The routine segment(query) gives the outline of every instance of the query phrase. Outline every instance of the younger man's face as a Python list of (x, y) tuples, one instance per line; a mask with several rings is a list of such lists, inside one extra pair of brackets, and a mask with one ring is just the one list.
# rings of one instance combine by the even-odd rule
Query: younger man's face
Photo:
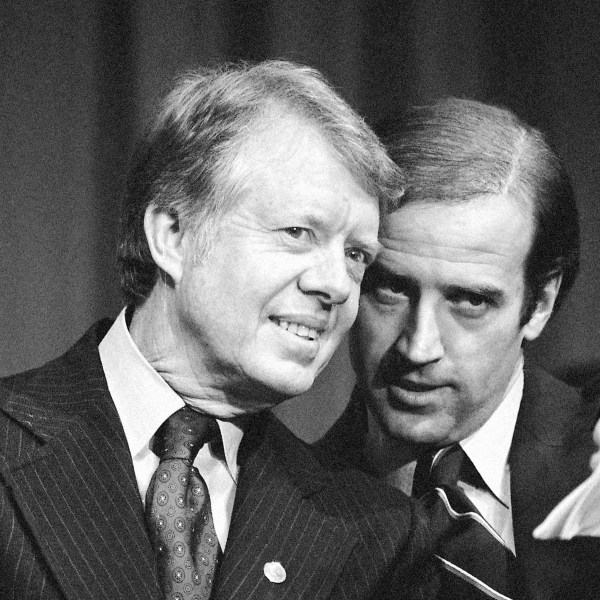
[(525, 208), (502, 196), (487, 196), (461, 203), (412, 203), (383, 218), (381, 240), (384, 249), (365, 277), (357, 322), (352, 333), (352, 357), (359, 385), (368, 399), (369, 410), (386, 435), (411, 444), (430, 444), (442, 446), (461, 440), (475, 431), (489, 418), (503, 398), (520, 358), (523, 339), (533, 339), (540, 334), (550, 314), (554, 297), (550, 293), (550, 305), (541, 303), (525, 326), (520, 324), (524, 295), (524, 269), (533, 234), (532, 218)]

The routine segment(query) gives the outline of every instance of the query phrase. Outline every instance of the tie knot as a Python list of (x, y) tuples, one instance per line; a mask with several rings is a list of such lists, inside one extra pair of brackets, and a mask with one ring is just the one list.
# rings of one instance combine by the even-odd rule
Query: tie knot
[(433, 453), (426, 453), (419, 457), (415, 471), (412, 495), (418, 497), (422, 496), (436, 487), (443, 486), (455, 486), (460, 478), (463, 479), (465, 475), (465, 469), (471, 464), (469, 458), (459, 444), (455, 444), (450, 446), (440, 449)]
[(456, 485), (463, 472), (463, 468), (470, 462), (465, 452), (459, 444), (455, 444), (440, 450), (432, 457), (431, 472), (430, 476), (434, 487), (444, 485)]
[(161, 461), (176, 458), (193, 462), (202, 446), (219, 437), (220, 433), (215, 419), (200, 413), (186, 406), (169, 417), (158, 430), (154, 437), (153, 452), (159, 457)]

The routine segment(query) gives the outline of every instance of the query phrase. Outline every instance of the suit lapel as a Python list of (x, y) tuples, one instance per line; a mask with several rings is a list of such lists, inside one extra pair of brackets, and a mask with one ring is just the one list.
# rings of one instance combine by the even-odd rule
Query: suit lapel
[[(219, 572), (216, 600), (251, 600), (309, 598), (313, 600), (327, 598), (356, 540), (338, 519), (327, 516), (327, 501), (322, 499), (329, 479), (302, 444), (278, 424), (271, 423), (266, 433), (253, 440), (244, 439), (246, 444), (254, 447), (246, 450), (247, 457), (242, 466), (227, 546)], [(270, 580), (264, 570), (267, 563), (279, 563), (285, 570), (285, 580), (279, 583)]]
[[(69, 600), (132, 599), (154, 600), (161, 598), (155, 573), (154, 559), (144, 525), (143, 510), (124, 433), (108, 391), (97, 352), (100, 334), (92, 330), (66, 355), (35, 373), (33, 381), (18, 382), (22, 396), (13, 395), (3, 408), (11, 423), (8, 427), (18, 427), (27, 439), (28, 451), (16, 450), (0, 465), (1, 475), (10, 487), (13, 500), (59, 587)], [(220, 567), (214, 596), (215, 600), (253, 600), (309, 598), (315, 600), (327, 598), (357, 540), (342, 520), (328, 515), (332, 507), (326, 491), (332, 482), (301, 442), (267, 415), (260, 415), (263, 426), (254, 428), (244, 439), (240, 451), (240, 475), (227, 546)], [(285, 570), (285, 580), (278, 584), (264, 573), (266, 563), (280, 563)]]
[(154, 575), (150, 548), (146, 538), (139, 496), (131, 484), (130, 475), (119, 460), (124, 458), (122, 448), (114, 448), (109, 441), (75, 423), (71, 429), (25, 464), (11, 470), (11, 485), (14, 495), (45, 558), (67, 598), (78, 599), (152, 598), (157, 596), (152, 584)]
[(125, 437), (104, 380), (96, 353), (82, 352), (80, 344), (76, 360), (85, 364), (75, 364), (72, 353), (59, 359), (30, 386), (37, 397), (13, 396), (3, 410), (37, 440), (36, 448), (26, 454), (9, 457), (0, 467), (14, 500), (55, 579), (66, 597), (72, 600), (95, 599), (160, 599), (151, 549), (146, 533), (141, 502)]

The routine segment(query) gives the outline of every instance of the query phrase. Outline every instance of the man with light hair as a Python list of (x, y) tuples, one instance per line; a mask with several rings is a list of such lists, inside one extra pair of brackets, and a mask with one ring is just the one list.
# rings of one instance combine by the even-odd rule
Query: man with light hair
[(429, 529), (411, 499), (344, 465), (320, 464), (306, 447), (266, 410), (309, 389), (355, 318), (363, 273), (378, 252), (379, 213), (395, 208), (402, 191), (402, 176), (368, 127), (314, 70), (283, 61), (198, 71), (183, 78), (170, 93), (134, 157), (123, 207), (118, 259), (126, 306), (115, 321), (99, 321), (63, 356), (38, 369), (6, 378), (0, 400), (0, 540), (0, 594), (3, 599), (211, 599), (215, 600), (428, 598), (421, 568), (429, 555)]
[(543, 599), (588, 598), (598, 572), (598, 556), (586, 553), (578, 542), (536, 541), (531, 533), (557, 503), (588, 475), (588, 461), (592, 452), (591, 431), (598, 407), (582, 400), (578, 392), (523, 359), (522, 345), (537, 338), (573, 283), (578, 269), (579, 246), (578, 216), (571, 186), (563, 165), (541, 134), (508, 110), (474, 101), (449, 98), (432, 105), (413, 109), (402, 120), (387, 123), (382, 134), (391, 157), (404, 171), (408, 181), (401, 208), (382, 217), (380, 240), (384, 248), (365, 276), (357, 321), (351, 334), (351, 353), (358, 383), (347, 411), (319, 445), (327, 455), (342, 454), (361, 468), (422, 499), (432, 516), (432, 528), (451, 517), (453, 534), (435, 552), (443, 566), (442, 591), (443, 598), (514, 598)]

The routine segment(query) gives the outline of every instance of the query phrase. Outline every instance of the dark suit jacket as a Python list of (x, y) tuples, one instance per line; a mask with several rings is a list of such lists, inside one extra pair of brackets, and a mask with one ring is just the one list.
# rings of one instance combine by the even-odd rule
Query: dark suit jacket
[[(520, 589), (523, 597), (532, 600), (552, 600), (600, 598), (600, 540), (582, 537), (570, 542), (540, 541), (533, 539), (532, 532), (557, 503), (589, 475), (589, 459), (593, 451), (591, 434), (598, 410), (596, 402), (582, 400), (578, 392), (540, 369), (526, 369), (524, 391), (510, 452), (512, 510)], [(356, 392), (346, 411), (323, 439), (317, 443), (317, 450), (326, 455), (337, 454), (366, 470), (362, 451), (366, 429), (366, 408)]]
[[(161, 597), (132, 462), (122, 428), (104, 377), (96, 348), (111, 322), (100, 322), (64, 356), (38, 369), (6, 379), (0, 395), (0, 599), (157, 600)], [(412, 587), (411, 578), (421, 572), (415, 565), (428, 554), (429, 532), (410, 499), (379, 486), (358, 471), (338, 466), (333, 470), (318, 463), (307, 447), (267, 413), (260, 415), (244, 437), (239, 453), (240, 473), (228, 541), (218, 574), (214, 596), (217, 600), (326, 599), (401, 598), (428, 592)], [(271, 583), (263, 573), (264, 564), (273, 561), (281, 562), (288, 576), (283, 583)]]

